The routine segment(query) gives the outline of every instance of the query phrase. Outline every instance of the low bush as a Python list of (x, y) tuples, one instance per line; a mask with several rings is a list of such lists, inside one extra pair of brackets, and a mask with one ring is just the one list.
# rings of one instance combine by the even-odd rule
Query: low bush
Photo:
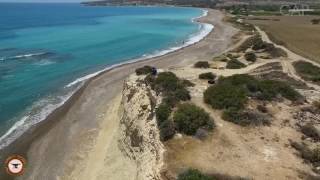
[(177, 180), (215, 180), (215, 178), (202, 174), (201, 172), (195, 169), (190, 169), (185, 172), (179, 175)]
[(199, 79), (205, 79), (209, 80), (213, 80), (217, 77), (211, 72), (206, 72), (208, 73), (203, 73), (199, 75)]
[(251, 52), (247, 52), (247, 54), (246, 52), (244, 56), (246, 60), (251, 62), (255, 62), (257, 58), (255, 54), (256, 53)]
[(187, 135), (195, 135), (195, 134), (199, 128), (207, 129), (209, 130), (213, 128), (213, 121), (210, 117), (208, 113), (207, 113), (201, 108), (189, 103), (179, 104), (177, 111), (174, 114), (173, 119), (176, 127), (178, 131), (183, 133)]
[(170, 115), (172, 110), (170, 105), (169, 105), (166, 103), (161, 103), (157, 109), (156, 110), (156, 117), (158, 126), (159, 126), (165, 121), (167, 121)]
[(209, 61), (199, 61), (195, 63), (194, 66), (194, 67), (199, 68), (209, 68), (210, 66), (208, 62)]
[(293, 64), (297, 72), (303, 79), (308, 80), (315, 82), (320, 82), (320, 68), (317, 66), (313, 65), (313, 64), (308, 62), (298, 61)]
[(259, 81), (255, 78), (252, 76), (245, 74), (237, 74), (227, 77), (223, 77), (219, 79), (219, 84), (228, 84), (236, 86), (239, 86), (246, 89), (247, 91), (254, 92), (259, 90)]
[(262, 41), (261, 37), (258, 41), (255, 41), (257, 42), (253, 44), (252, 49), (256, 51), (259, 50), (265, 49), (266, 48), (268, 43), (267, 43), (263, 41)]
[(144, 80), (158, 93), (162, 92), (163, 98), (162, 102), (156, 110), (156, 118), (158, 127), (160, 131), (160, 141), (166, 141), (174, 136), (175, 132), (175, 125), (171, 118), (169, 118), (171, 114), (174, 107), (181, 101), (185, 101), (190, 100), (191, 97), (186, 87), (190, 86), (194, 86), (194, 84), (187, 80), (180, 80), (174, 73), (170, 72), (163, 72), (159, 73), (157, 77), (152, 76), (148, 75)]
[(273, 44), (267, 43), (265, 50), (265, 51), (269, 53), (271, 57), (275, 58), (282, 57), (287, 57), (287, 54), (283, 49), (275, 47)]
[(214, 86), (210, 86), (204, 93), (204, 101), (212, 107), (216, 109), (226, 109), (231, 108), (242, 109), (246, 103), (247, 101), (247, 96), (246, 92), (243, 88), (239, 88), (233, 85), (229, 84), (221, 84)]
[(211, 60), (216, 61), (227, 62), (228, 60), (228, 59), (225, 55), (222, 55), (215, 57)]
[(262, 41), (260, 35), (256, 34), (257, 35), (254, 35), (245, 40), (235, 51), (238, 52), (244, 52), (248, 49), (257, 44), (260, 44)]
[[(174, 97), (178, 99), (183, 101), (190, 100), (191, 97), (188, 90), (186, 88), (188, 84), (189, 86), (191, 82), (186, 84), (186, 80), (180, 80), (174, 73), (170, 72), (161, 72), (163, 73), (159, 73), (158, 75), (152, 83), (151, 87), (157, 92), (162, 92), (165, 98), (166, 97)], [(173, 101), (168, 104), (173, 105), (176, 103), (172, 103)]]
[(140, 68), (137, 68), (135, 71), (137, 75), (144, 75), (152, 73), (152, 71), (153, 67), (149, 66), (144, 66)]
[(258, 96), (259, 99), (264, 100), (271, 100), (277, 97), (277, 95), (281, 95), (283, 97), (292, 101), (296, 101), (302, 98), (302, 97), (299, 93), (286, 83), (284, 82), (272, 80), (264, 80), (259, 83), (259, 88), (261, 93)]
[(190, 81), (186, 79), (185, 79), (181, 81), (182, 85), (186, 87), (193, 87), (196, 85)]
[(188, 90), (184, 88), (180, 88), (175, 91), (174, 92), (174, 96), (178, 99), (184, 101), (190, 100), (191, 98), (190, 94)]
[(220, 78), (217, 84), (208, 88), (204, 93), (204, 102), (212, 106), (212, 108), (224, 110), (223, 115), (223, 119), (242, 125), (259, 125), (261, 124), (266, 125), (270, 123), (269, 118), (266, 114), (262, 114), (267, 112), (266, 107), (258, 107), (258, 110), (261, 112), (244, 110), (249, 96), (250, 97), (257, 98), (263, 100), (272, 100), (280, 95), (292, 101), (299, 101), (302, 97), (300, 94), (284, 82), (282, 82), (271, 80), (259, 80), (249, 75), (243, 74), (239, 74), (228, 77), (224, 77)]
[(168, 121), (164, 121), (159, 127), (160, 133), (160, 140), (162, 141), (166, 141), (172, 138), (175, 134), (175, 130), (174, 123), (170, 120), (166, 120)]
[(222, 119), (223, 118), (225, 120), (244, 126), (252, 125), (256, 126), (261, 125), (270, 125), (270, 118), (266, 115), (258, 112), (252, 111), (246, 111), (234, 108), (230, 108), (223, 111)]
[(231, 59), (231, 60), (227, 62), (227, 64), (226, 68), (229, 69), (239, 69), (247, 66), (238, 60), (236, 59)]
[(168, 95), (163, 98), (163, 102), (167, 104), (171, 107), (173, 108), (174, 107), (179, 103), (180, 99), (177, 98), (179, 97), (177, 97), (172, 94)]
[(232, 176), (225, 174), (215, 173), (207, 175), (202, 173), (198, 170), (194, 169), (188, 169), (188, 170), (180, 174), (179, 175), (177, 179), (178, 180), (250, 180), (247, 178), (245, 178), (237, 176)]
[(179, 79), (174, 73), (170, 72), (161, 72), (163, 73), (159, 73), (154, 82), (155, 87), (154, 85), (156, 91), (161, 92), (175, 91), (178, 88), (180, 88)]

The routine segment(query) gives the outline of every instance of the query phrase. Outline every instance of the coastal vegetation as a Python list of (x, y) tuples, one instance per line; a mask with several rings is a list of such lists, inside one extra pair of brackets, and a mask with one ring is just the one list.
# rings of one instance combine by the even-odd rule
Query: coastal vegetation
[(314, 65), (311, 63), (302, 61), (298, 61), (293, 64), (295, 69), (299, 75), (300, 76), (304, 79), (310, 81), (316, 82), (320, 82), (320, 69), (319, 67)]
[(236, 49), (235, 51), (238, 52), (244, 52), (248, 49), (254, 46), (257, 46), (258, 48), (258, 44), (259, 46), (262, 42), (262, 40), (260, 36), (261, 35), (256, 34), (248, 38), (237, 48)]
[(268, 124), (267, 117), (261, 114), (266, 112), (261, 108), (260, 113), (252, 111), (247, 110), (246, 107), (249, 98), (254, 98), (258, 100), (267, 101), (275, 100), (281, 97), (285, 98), (292, 101), (299, 101), (302, 97), (299, 93), (290, 86), (284, 82), (277, 81), (273, 80), (261, 80), (257, 79), (252, 76), (244, 74), (241, 74), (228, 77), (223, 77), (219, 80), (217, 84), (208, 88), (204, 93), (204, 102), (208, 104), (215, 109), (219, 109), (223, 110), (223, 119), (242, 125), (259, 124)]
[(283, 50), (280, 48), (275, 47), (274, 44), (268, 43), (262, 40), (260, 35), (259, 34), (255, 34), (257, 35), (254, 35), (245, 40), (235, 51), (237, 52), (241, 52), (246, 53), (245, 55), (245, 59), (249, 61), (255, 59), (253, 54), (251, 54), (255, 52), (246, 52), (247, 50), (251, 48), (254, 51), (265, 52), (269, 54), (272, 58), (285, 57), (287, 56), (287, 53)]
[(184, 173), (179, 174), (177, 180), (247, 180), (247, 178), (231, 176), (224, 174), (217, 174), (219, 173), (212, 174), (208, 174), (208, 175), (203, 173), (196, 169), (192, 169), (190, 168), (183, 172)]
[(247, 52), (247, 54), (246, 52), (244, 56), (246, 60), (251, 62), (255, 62), (257, 58), (255, 54), (256, 53), (251, 52)]
[(146, 75), (152, 73), (153, 67), (149, 66), (142, 66), (144, 67), (137, 68), (135, 71), (137, 75)]
[(206, 72), (208, 73), (203, 73), (199, 75), (199, 79), (214, 80), (216, 78), (216, 74), (215, 76), (212, 72)]
[(230, 60), (227, 62), (226, 68), (229, 69), (238, 69), (246, 67), (246, 65), (241, 62), (237, 59), (234, 58)]
[(150, 75), (146, 76), (145, 80), (147, 84), (151, 86), (151, 88), (157, 92), (162, 94), (163, 98), (162, 102), (155, 111), (156, 115), (157, 124), (159, 128), (160, 132), (160, 138), (163, 142), (173, 137), (176, 131), (188, 135), (194, 135), (200, 127), (201, 128), (209, 130), (213, 128), (213, 121), (207, 113), (202, 109), (192, 104), (188, 103), (179, 103), (182, 101), (187, 101), (191, 98), (187, 87), (194, 86), (194, 84), (187, 80), (182, 80), (177, 77), (174, 73), (170, 72), (161, 72), (156, 76)]
[(199, 61), (195, 63), (194, 66), (196, 68), (209, 68), (210, 67), (210, 63), (209, 65), (208, 61)]
[(173, 118), (174, 121), (178, 131), (187, 135), (195, 135), (195, 134), (199, 128), (210, 130), (213, 128), (213, 121), (210, 117), (208, 113), (207, 113), (201, 108), (196, 106), (196, 105), (189, 103), (184, 103), (179, 105), (178, 104), (178, 108), (175, 112)]
[(215, 178), (202, 174), (199, 170), (193, 169), (188, 169), (188, 170), (178, 176), (178, 180), (215, 180)]

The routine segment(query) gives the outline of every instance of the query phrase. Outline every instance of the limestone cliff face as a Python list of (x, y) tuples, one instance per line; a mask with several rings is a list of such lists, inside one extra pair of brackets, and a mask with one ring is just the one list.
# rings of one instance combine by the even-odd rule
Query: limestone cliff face
[(154, 112), (156, 105), (160, 100), (148, 86), (143, 82), (144, 76), (131, 75), (124, 83), (122, 104), (123, 106), (123, 115), (120, 122), (120, 133), (121, 133), (119, 142), (122, 152), (126, 154), (130, 159), (136, 163), (137, 167), (137, 173), (134, 179), (139, 180), (156, 180), (160, 179), (160, 172), (163, 165), (163, 157), (164, 147), (160, 140)]

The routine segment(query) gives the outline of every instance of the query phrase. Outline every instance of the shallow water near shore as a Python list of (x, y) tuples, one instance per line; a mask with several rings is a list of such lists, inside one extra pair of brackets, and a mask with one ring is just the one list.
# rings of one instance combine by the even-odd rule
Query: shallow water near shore
[(129, 60), (142, 58), (164, 53), (176, 49), (184, 43), (193, 36), (198, 36), (202, 26), (191, 21), (191, 19), (199, 16), (203, 13), (200, 9), (188, 8), (158, 7), (88, 7), (77, 4), (0, 4), (0, 25), (0, 37), (1, 41), (0, 48), (0, 137), (0, 148), (6, 145), (33, 124), (43, 119), (49, 111), (63, 103), (72, 93), (80, 82), (96, 72), (116, 64), (120, 64)]

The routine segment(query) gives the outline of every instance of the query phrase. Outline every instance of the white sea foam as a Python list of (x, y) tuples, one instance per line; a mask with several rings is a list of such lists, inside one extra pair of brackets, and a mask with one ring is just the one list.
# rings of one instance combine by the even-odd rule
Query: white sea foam
[(30, 109), (39, 109), (39, 112), (34, 112), (24, 116), (11, 127), (5, 134), (0, 137), (0, 149), (1, 149), (7, 146), (29, 129), (32, 126), (46, 119), (48, 115), (54, 111), (56, 109), (64, 104), (80, 87), (80, 86), (74, 89), (75, 90), (70, 91), (64, 95), (52, 98), (52, 97), (45, 98), (35, 103)]
[(50, 65), (56, 63), (53, 61), (51, 61), (47, 59), (44, 59), (38, 62), (34, 63), (34, 65), (41, 66), (45, 66)]
[[(210, 24), (199, 23), (200, 30), (198, 33), (191, 35), (189, 39), (179, 46), (174, 47), (148, 55), (144, 55), (140, 58), (131, 60), (124, 63), (116, 64), (91, 74), (79, 78), (65, 86), (66, 89), (74, 89), (64, 95), (55, 98), (55, 101), (49, 100), (51, 98), (41, 100), (31, 107), (31, 109), (35, 109), (41, 107), (41, 109), (38, 113), (26, 115), (14, 124), (5, 134), (0, 137), (0, 149), (1, 149), (7, 146), (29, 129), (32, 126), (46, 119), (46, 117), (56, 109), (61, 106), (80, 88), (82, 83), (83, 83), (87, 80), (92, 78), (106, 71), (125, 64), (128, 64), (147, 59), (155, 57), (164, 55), (168, 53), (173, 52), (182, 48), (189, 46), (198, 42), (206, 36), (213, 30), (214, 26)], [(32, 54), (28, 54), (16, 56), (14, 57), (19, 58), (37, 56), (47, 54), (45, 53), (36, 53)], [(192, 19), (192, 22), (197, 23), (195, 20), (196, 19), (207, 15), (208, 11), (203, 10), (203, 14), (199, 17)]]
[(47, 53), (45, 52), (39, 52), (41, 53), (37, 53), (27, 54), (19, 55), (11, 57), (13, 59), (17, 59), (30, 57), (43, 55)]
[(17, 59), (27, 58), (31, 57), (44, 55), (48, 53), (46, 52), (38, 52), (40, 53), (37, 53), (23, 54), (9, 57), (2, 57), (1, 56), (0, 61), (10, 60)]

